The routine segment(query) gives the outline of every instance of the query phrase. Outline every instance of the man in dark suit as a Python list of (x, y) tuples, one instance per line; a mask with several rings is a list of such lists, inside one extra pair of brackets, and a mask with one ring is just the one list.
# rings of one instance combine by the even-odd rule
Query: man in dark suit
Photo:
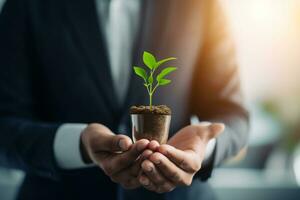
[[(213, 199), (213, 195), (206, 181), (210, 176), (213, 168), (234, 155), (247, 144), (248, 115), (242, 104), (239, 81), (232, 43), (221, 8), (217, 0), (97, 0), (93, 1), (75, 0), (8, 0), (4, 6), (0, 19), (0, 164), (7, 167), (20, 169), (27, 173), (19, 193), (19, 199), (176, 199)], [(154, 141), (141, 140), (133, 144), (130, 138), (130, 123), (128, 110), (131, 105), (147, 104), (147, 96), (139, 79), (132, 75), (131, 64), (141, 65), (141, 56), (144, 50), (152, 52), (159, 58), (171, 56), (179, 58), (176, 63), (179, 69), (171, 78), (173, 82), (170, 86), (160, 89), (159, 94), (154, 97), (155, 104), (168, 104), (172, 109), (173, 115), (168, 144), (160, 146)], [(193, 114), (201, 120), (210, 122), (190, 125), (190, 118)], [(140, 169), (144, 173), (139, 176)]]

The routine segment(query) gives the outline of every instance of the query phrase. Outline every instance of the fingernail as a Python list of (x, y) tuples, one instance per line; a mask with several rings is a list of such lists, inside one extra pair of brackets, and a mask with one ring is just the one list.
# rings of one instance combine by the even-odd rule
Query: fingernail
[(146, 171), (151, 172), (152, 171), (152, 167), (150, 166), (146, 166), (145, 169)]
[(159, 159), (155, 159), (152, 161), (156, 164), (160, 164), (160, 160)]
[(119, 147), (123, 150), (127, 150), (127, 148), (126, 141), (123, 139), (122, 138), (119, 142)]
[(149, 180), (147, 178), (143, 177), (142, 176), (140, 180), (143, 186), (144, 184), (145, 186), (149, 185)]

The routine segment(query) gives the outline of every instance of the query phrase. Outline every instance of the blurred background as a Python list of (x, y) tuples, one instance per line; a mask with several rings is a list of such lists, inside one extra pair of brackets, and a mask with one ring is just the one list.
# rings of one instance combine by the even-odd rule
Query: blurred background
[[(224, 164), (221, 168), (216, 169), (210, 181), (220, 200), (249, 199), (296, 199), (300, 199), (300, 0), (221, 0), (227, 13), (236, 43), (237, 51), (245, 97), (251, 114), (251, 130), (248, 148), (233, 159)], [(12, 200), (23, 177), (22, 172), (0, 168), (0, 192), (0, 200)], [(0, 11), (4, 1), (0, 0)]]

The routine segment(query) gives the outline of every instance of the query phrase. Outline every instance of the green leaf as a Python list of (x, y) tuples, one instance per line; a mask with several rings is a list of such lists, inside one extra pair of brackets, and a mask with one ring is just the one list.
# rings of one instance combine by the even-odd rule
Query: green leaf
[(140, 67), (135, 66), (133, 67), (134, 69), (135, 74), (136, 74), (145, 80), (146, 83), (147, 78), (147, 74), (145, 70), (144, 69)]
[(159, 66), (169, 61), (177, 59), (178, 58), (173, 57), (169, 57), (171, 58), (168, 58), (161, 60), (158, 62), (156, 64), (154, 69), (158, 68)]
[(152, 85), (153, 83), (153, 76), (151, 74), (148, 79), (148, 84)]
[(163, 69), (160, 74), (156, 77), (157, 82), (161, 82), (159, 81), (164, 78), (164, 77), (177, 69), (176, 67), (168, 67), (164, 69)]
[(167, 79), (159, 79), (161, 80), (157, 83), (161, 86), (163, 86), (168, 84), (171, 83), (171, 80)]
[(150, 69), (152, 70), (156, 65), (156, 58), (150, 53), (146, 51), (144, 51), (143, 56), (143, 61), (146, 66)]

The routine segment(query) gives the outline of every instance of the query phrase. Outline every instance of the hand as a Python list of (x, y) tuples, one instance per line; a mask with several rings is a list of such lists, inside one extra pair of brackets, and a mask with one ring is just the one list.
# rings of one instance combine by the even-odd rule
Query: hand
[[(128, 136), (122, 135), (116, 135), (113, 133), (106, 127), (100, 124), (90, 124), (87, 128), (83, 130), (81, 138), (82, 144), (82, 154), (86, 161), (92, 162), (98, 165), (111, 179), (113, 181), (120, 184), (125, 188), (130, 189), (136, 188), (140, 186), (140, 184), (137, 178), (141, 170), (140, 166), (144, 158), (140, 157), (140, 154), (145, 150), (148, 145), (149, 141), (144, 139), (140, 140), (133, 144), (131, 140)], [(144, 154), (145, 159), (147, 156), (147, 150)], [(148, 156), (152, 153), (148, 152)]]
[(148, 146), (154, 153), (147, 159), (142, 162), (142, 168), (143, 174), (140, 175), (139, 180), (142, 185), (149, 190), (160, 193), (172, 191), (177, 186), (189, 186), (192, 182), (194, 174), (200, 170), (202, 162), (204, 158), (206, 146), (209, 140), (218, 136), (224, 129), (224, 125), (219, 123), (209, 125), (199, 123), (201, 124), (187, 126), (178, 132), (169, 140), (167, 144), (160, 145), (155, 141), (151, 141)]

